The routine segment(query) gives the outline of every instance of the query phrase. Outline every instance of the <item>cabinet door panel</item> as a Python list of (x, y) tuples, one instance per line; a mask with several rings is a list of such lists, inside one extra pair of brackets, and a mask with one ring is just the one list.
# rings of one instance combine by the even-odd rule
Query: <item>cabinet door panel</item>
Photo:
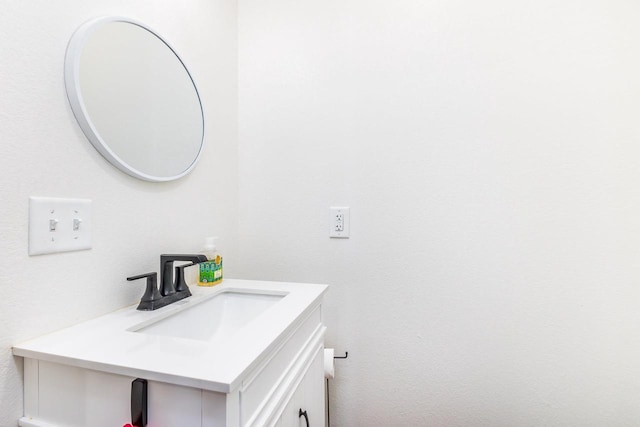
[(200, 427), (202, 422), (202, 391), (197, 389), (150, 381), (148, 392), (148, 425), (162, 427)]
[(286, 406), (279, 421), (281, 427), (298, 427), (305, 424), (299, 422), (298, 412), (301, 404), (303, 403), (302, 400), (301, 389), (299, 386), (298, 388)]
[[(44, 422), (67, 427), (107, 427), (120, 426), (131, 421), (130, 403), (131, 399), (131, 383), (134, 378), (89, 370), (48, 362), (40, 361), (38, 371), (38, 419)], [(200, 427), (202, 423), (202, 390), (152, 381), (148, 381), (148, 421), (150, 426), (161, 427)], [(217, 405), (224, 405), (224, 401), (220, 401)]]
[(300, 411), (305, 411), (309, 421), (309, 427), (324, 427), (325, 423), (324, 402), (324, 380), (323, 357), (323, 350), (321, 347), (314, 357), (292, 397), (286, 406), (281, 416), (276, 424), (281, 427), (307, 427), (307, 423), (305, 417), (300, 415)]
[(40, 361), (38, 372), (38, 394), (39, 398), (37, 418), (44, 422), (69, 427), (109, 427), (122, 424), (130, 420), (130, 386), (132, 378), (91, 371), (53, 363)]
[[(324, 366), (323, 349), (321, 348), (314, 358), (301, 384), (303, 400), (301, 403), (301, 409), (307, 412), (310, 427), (324, 427), (325, 423), (324, 376)], [(300, 421), (300, 425), (306, 427), (306, 424), (302, 416)]]

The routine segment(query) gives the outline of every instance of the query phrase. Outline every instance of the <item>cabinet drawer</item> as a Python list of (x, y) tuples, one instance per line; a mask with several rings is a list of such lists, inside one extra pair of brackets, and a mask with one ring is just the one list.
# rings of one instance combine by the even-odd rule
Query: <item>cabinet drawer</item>
[(300, 359), (305, 358), (309, 346), (314, 345), (312, 341), (323, 329), (321, 311), (321, 307), (317, 306), (299, 325), (283, 343), (244, 381), (240, 391), (240, 405), (241, 425), (246, 426), (253, 425), (255, 420), (261, 418), (261, 412), (270, 411), (268, 407), (275, 396), (284, 392), (280, 389), (287, 387), (287, 378), (297, 373), (291, 372), (302, 368), (298, 366), (306, 361)]

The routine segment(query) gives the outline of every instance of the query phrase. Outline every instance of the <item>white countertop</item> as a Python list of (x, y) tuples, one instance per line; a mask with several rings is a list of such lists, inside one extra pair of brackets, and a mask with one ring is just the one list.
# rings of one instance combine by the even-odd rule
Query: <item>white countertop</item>
[[(13, 353), (19, 356), (84, 368), (226, 393), (234, 390), (239, 386), (244, 375), (257, 365), (288, 333), (293, 324), (318, 304), (327, 289), (327, 285), (225, 279), (222, 284), (212, 287), (189, 286), (193, 296), (154, 311), (138, 311), (134, 305), (100, 317), (14, 346)], [(238, 331), (233, 336), (207, 342), (183, 338), (154, 335), (129, 331), (142, 324), (148, 324), (190, 307), (221, 292), (232, 290), (286, 294), (286, 296), (262, 313), (253, 321)]]

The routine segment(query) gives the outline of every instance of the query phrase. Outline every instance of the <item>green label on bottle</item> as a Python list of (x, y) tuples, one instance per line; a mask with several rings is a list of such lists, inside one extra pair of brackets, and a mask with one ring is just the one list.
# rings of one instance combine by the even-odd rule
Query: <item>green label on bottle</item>
[(199, 271), (200, 275), (199, 280), (202, 283), (207, 284), (213, 284), (222, 280), (223, 276), (222, 261), (222, 257), (216, 257), (219, 262), (213, 261), (215, 260), (199, 263)]

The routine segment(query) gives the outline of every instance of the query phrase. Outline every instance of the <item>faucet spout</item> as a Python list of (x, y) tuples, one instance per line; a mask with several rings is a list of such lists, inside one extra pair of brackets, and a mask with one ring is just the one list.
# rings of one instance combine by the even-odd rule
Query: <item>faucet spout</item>
[[(205, 255), (199, 254), (163, 254), (161, 257), (161, 266), (160, 270), (161, 274), (161, 282), (160, 293), (163, 297), (176, 294), (176, 285), (173, 272), (173, 265), (174, 261), (186, 261), (195, 264), (208, 261), (208, 259)], [(178, 293), (186, 292), (185, 297), (191, 295), (187, 288), (186, 290), (180, 290)]]

